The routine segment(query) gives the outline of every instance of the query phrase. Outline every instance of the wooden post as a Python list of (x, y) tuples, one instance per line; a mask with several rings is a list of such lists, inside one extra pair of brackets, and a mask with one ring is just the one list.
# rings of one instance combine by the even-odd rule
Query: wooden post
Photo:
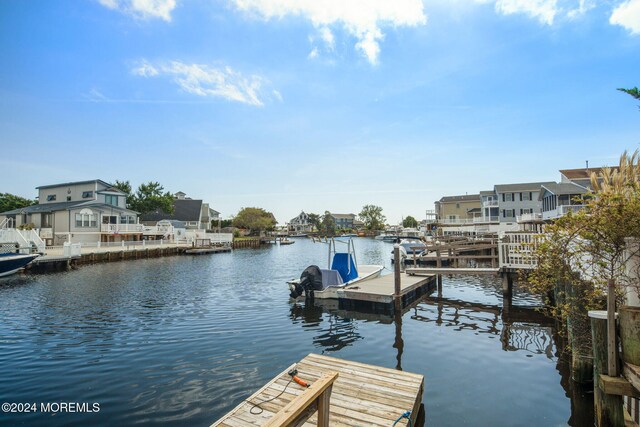
[(600, 386), (599, 376), (608, 374), (608, 351), (607, 347), (608, 325), (608, 313), (604, 311), (589, 311), (588, 315), (590, 319), (592, 336), (593, 360), (594, 392), (594, 404), (595, 422), (597, 427), (614, 426), (624, 426), (624, 416), (622, 404), (622, 397), (615, 395), (607, 395)]
[(400, 247), (397, 243), (394, 247), (394, 295), (397, 299), (401, 294), (401, 286), (400, 265), (400, 251), (399, 249)]
[(437, 256), (436, 266), (437, 268), (441, 268), (442, 266), (441, 256), (440, 251), (440, 249), (437, 245), (436, 248), (436, 258)]
[(503, 272), (502, 275), (502, 289), (503, 295), (511, 296), (512, 294), (513, 283), (513, 279), (510, 272)]
[(614, 377), (619, 376), (618, 357), (616, 335), (615, 310), (615, 281), (611, 278), (608, 283), (607, 308), (607, 331), (608, 375)]

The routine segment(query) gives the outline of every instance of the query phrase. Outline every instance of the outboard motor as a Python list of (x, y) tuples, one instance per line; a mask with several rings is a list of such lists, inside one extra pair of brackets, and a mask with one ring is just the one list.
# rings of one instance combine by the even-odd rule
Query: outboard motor
[(295, 285), (295, 289), (290, 292), (290, 297), (294, 299), (302, 295), (305, 291), (316, 290), (323, 290), (322, 281), (322, 274), (318, 266), (312, 265), (305, 269), (302, 273), (300, 277), (300, 283)]

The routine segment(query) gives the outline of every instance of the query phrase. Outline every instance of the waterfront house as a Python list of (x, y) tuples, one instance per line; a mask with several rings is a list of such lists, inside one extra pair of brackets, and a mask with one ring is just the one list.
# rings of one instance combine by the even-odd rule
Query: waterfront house
[(355, 214), (336, 214), (330, 213), (331, 217), (333, 218), (335, 223), (336, 229), (354, 229), (354, 223), (356, 216)]
[(539, 197), (542, 186), (554, 184), (554, 182), (532, 182), (530, 183), (522, 183), (495, 185), (494, 188), (498, 204), (498, 218), (500, 223), (509, 224), (517, 224), (518, 217), (525, 216), (520, 219), (528, 219), (537, 220), (541, 219), (542, 209), (542, 203)]
[(299, 215), (294, 218), (290, 220), (288, 227), (288, 232), (299, 233), (307, 233), (313, 231), (313, 226), (309, 219), (309, 215), (303, 211)]
[(155, 225), (162, 220), (175, 220), (183, 222), (187, 230), (208, 230), (212, 228), (212, 222), (217, 223), (220, 218), (220, 213), (210, 208), (209, 204), (199, 199), (192, 199), (186, 196), (185, 192), (177, 192), (174, 197), (172, 214), (168, 214), (160, 209), (143, 215), (141, 215), (141, 222), (146, 225)]
[[(573, 183), (581, 186), (590, 190), (592, 189), (591, 182), (591, 174), (595, 173), (599, 176), (604, 168), (600, 167), (594, 168), (586, 168), (570, 169), (560, 170), (561, 179), (561, 183)], [(620, 169), (617, 166), (609, 168), (613, 171)]]
[(542, 205), (542, 220), (551, 220), (563, 216), (569, 211), (576, 212), (584, 207), (583, 198), (589, 191), (587, 188), (572, 182), (562, 182), (543, 185), (540, 192), (539, 199)]
[(6, 212), (0, 213), (0, 222), (7, 218), (12, 219), (15, 227), (25, 226), (37, 229), (40, 237), (47, 245), (60, 245), (65, 242), (82, 243), (112, 242), (126, 240), (142, 240), (142, 227), (138, 222), (138, 213), (126, 208), (126, 194), (105, 181), (95, 180), (71, 182), (37, 187), (38, 193), (38, 204)]
[(435, 202), (435, 211), (437, 220), (439, 224), (468, 224), (473, 223), (474, 218), (480, 216), (481, 203), (479, 194), (468, 195), (446, 196)]

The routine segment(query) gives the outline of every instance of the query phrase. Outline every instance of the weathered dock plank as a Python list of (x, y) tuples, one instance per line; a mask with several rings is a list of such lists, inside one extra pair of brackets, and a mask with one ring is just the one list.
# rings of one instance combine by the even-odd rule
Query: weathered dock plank
[[(292, 381), (287, 372), (296, 367), (299, 377), (308, 382), (316, 381), (328, 372), (337, 372), (339, 376), (333, 385), (330, 402), (330, 421), (328, 425), (342, 427), (363, 425), (385, 427), (392, 425), (404, 412), (411, 411), (412, 421), (415, 425), (421, 403), (424, 386), (424, 377), (420, 375), (321, 355), (309, 354), (298, 363), (289, 367), (215, 423), (211, 427), (237, 427), (262, 426), (278, 412), (306, 390)], [(315, 426), (318, 419), (315, 413), (303, 426)], [(408, 420), (404, 417), (395, 425), (408, 426)], [(261, 413), (254, 405), (260, 404)], [(261, 404), (259, 403), (270, 399), (274, 399)]]
[[(394, 280), (394, 275), (390, 274), (358, 284), (346, 287), (338, 292), (339, 299), (343, 299), (355, 301), (362, 301), (386, 304), (393, 304), (395, 287)], [(403, 273), (401, 276), (401, 296), (404, 296), (422, 287), (427, 285), (433, 280), (433, 276), (425, 277), (413, 276)]]

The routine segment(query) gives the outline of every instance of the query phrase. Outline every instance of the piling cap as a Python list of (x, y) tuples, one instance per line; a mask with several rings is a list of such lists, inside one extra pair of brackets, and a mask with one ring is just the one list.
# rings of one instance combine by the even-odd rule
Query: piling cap
[[(588, 311), (588, 316), (591, 318), (596, 319), (607, 320), (607, 311), (605, 310), (590, 310), (592, 311)], [(615, 313), (615, 317), (617, 318), (619, 313)]]

